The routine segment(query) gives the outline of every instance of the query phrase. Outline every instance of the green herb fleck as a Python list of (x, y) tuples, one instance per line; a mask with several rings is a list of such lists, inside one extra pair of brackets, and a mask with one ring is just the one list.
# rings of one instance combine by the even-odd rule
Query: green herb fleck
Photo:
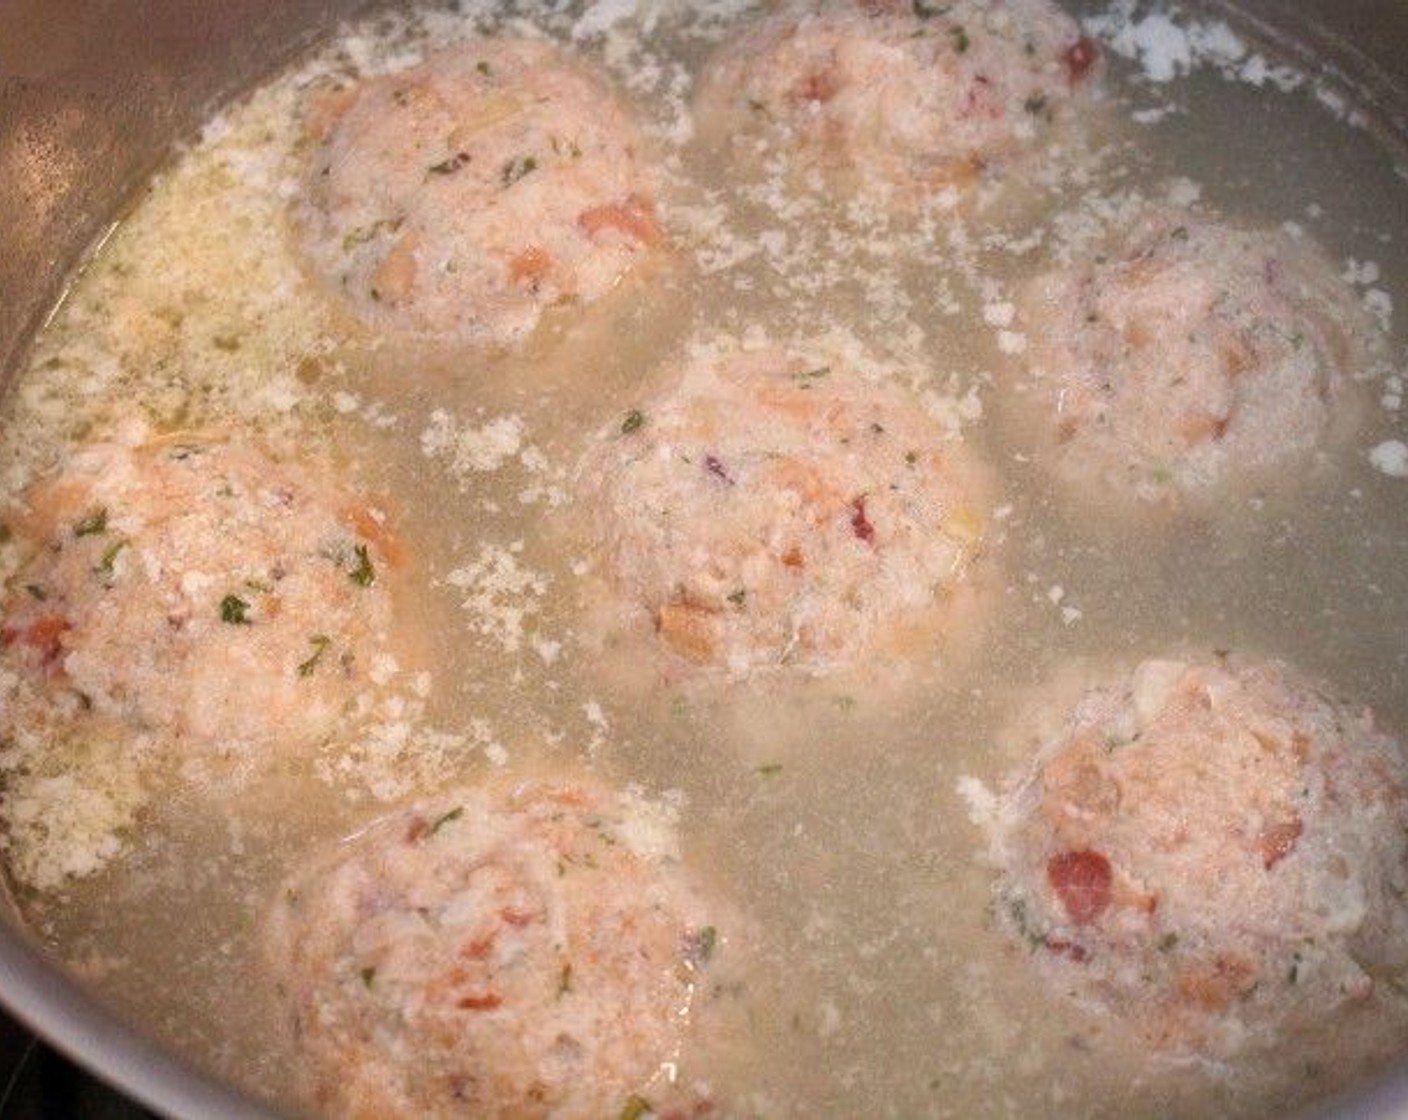
[(783, 766), (781, 763), (767, 763), (756, 767), (754, 772), (763, 777), (772, 777), (776, 776), (782, 772)]
[(312, 675), (321, 659), (332, 644), (330, 638), (325, 635), (315, 635), (309, 638), (309, 642), (313, 649), (313, 653), (304, 661), (297, 666), (297, 673), (299, 677), (304, 678)]
[(509, 187), (537, 169), (537, 160), (531, 156), (524, 157), (512, 159), (504, 165), (501, 174), (503, 188)]
[(99, 507), (89, 513), (75, 524), (74, 533), (76, 537), (81, 537), (100, 534), (106, 531), (108, 523), (108, 511), (106, 507)]
[(851, 695), (846, 694), (837, 696), (834, 701), (837, 707), (843, 711), (853, 711), (857, 706), (857, 700)]
[(377, 971), (375, 967), (368, 966), (361, 969), (360, 974), (363, 984), (367, 989), (371, 989), (375, 980)]
[(822, 378), (828, 375), (831, 371), (831, 366), (825, 365), (804, 371), (794, 375), (797, 380), (812, 380)]
[(693, 941), (693, 954), (695, 963), (703, 965), (711, 959), (717, 947), (718, 937), (717, 929), (712, 926), (707, 926), (699, 930)]
[(746, 589), (740, 588), (727, 595), (727, 601), (739, 607), (743, 606), (746, 600)]
[(643, 426), (645, 419), (643, 412), (638, 409), (632, 409), (626, 415), (621, 425), (620, 430), (623, 435), (633, 434)]
[(428, 172), (432, 174), (443, 175), (450, 175), (460, 170), (471, 162), (471, 156), (466, 152), (461, 151), (455, 153), (444, 160), (429, 167)]
[(47, 592), (40, 586), (33, 584), (26, 584), (25, 589), (29, 595), (37, 601), (42, 602), (46, 601), (48, 597)]
[(1178, 945), (1179, 937), (1176, 932), (1170, 932), (1163, 935), (1158, 942), (1158, 950), (1165, 953), (1169, 952)]
[(970, 40), (965, 28), (961, 26), (955, 26), (950, 31), (954, 51), (961, 55), (967, 52), (971, 44)]
[(1047, 103), (1046, 99), (1044, 95), (1037, 94), (1029, 97), (1023, 103), (1024, 110), (1031, 115), (1037, 115), (1041, 113), (1045, 110)]
[(1178, 226), (1170, 232), (1170, 239), (1177, 241), (1187, 241), (1190, 235), (1187, 226)]
[(561, 969), (558, 982), (557, 996), (560, 998), (572, 991), (572, 965), (570, 961), (564, 963)]
[(348, 232), (343, 238), (342, 245), (344, 252), (350, 252), (357, 247), (372, 240), (384, 232), (393, 233), (399, 229), (402, 224), (402, 219), (380, 219), (367, 226), (357, 227)]
[(747, 102), (749, 109), (754, 112), (763, 113), (767, 111), (767, 106), (763, 101), (750, 98)]
[(617, 1120), (639, 1120), (644, 1116), (653, 1114), (653, 1109), (648, 1100), (636, 1094), (632, 1094), (627, 1098), (619, 1112)]
[(249, 589), (258, 593), (269, 594), (273, 592), (274, 588), (271, 584), (263, 580), (253, 579), (249, 579), (244, 582), (244, 586)]
[(950, 10), (950, 5), (937, 5), (929, 3), (924, 0), (913, 0), (912, 8), (915, 16), (923, 21), (945, 15)]
[(357, 566), (349, 572), (349, 579), (357, 585), (365, 588), (374, 585), (376, 578), (376, 573), (369, 555), (368, 547), (364, 544), (359, 544), (354, 547), (354, 555), (357, 561)]
[(488, 61), (482, 60), (481, 59), (476, 65), (476, 70), (481, 74), (487, 77), (492, 75), (492, 69)]
[(462, 806), (458, 806), (442, 815), (433, 822), (428, 831), (428, 835), (434, 836), (443, 826), (461, 818), (464, 810)]
[(580, 159), (583, 154), (581, 147), (575, 140), (565, 140), (555, 135), (551, 139), (552, 150), (561, 157), (564, 153), (572, 159)]
[(114, 564), (119, 553), (130, 543), (127, 539), (123, 538), (113, 542), (106, 548), (94, 570), (95, 573), (103, 577), (112, 577)]
[(220, 605), (220, 616), (223, 622), (234, 625), (250, 625), (251, 621), (248, 617), (249, 603), (235, 595), (229, 594), (222, 599)]
[(917, 465), (919, 458), (919, 453), (914, 450), (906, 451), (904, 458), (907, 465), (911, 467)]

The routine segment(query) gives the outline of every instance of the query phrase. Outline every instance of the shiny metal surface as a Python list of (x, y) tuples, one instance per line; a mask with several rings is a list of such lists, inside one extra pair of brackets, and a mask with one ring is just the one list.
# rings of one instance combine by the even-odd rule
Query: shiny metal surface
[(271, 72), (343, 16), (369, 7), (367, 0), (228, 0), (219, 4), (184, 0), (0, 0), (0, 371), (10, 368), (24, 340), (52, 305), (74, 263), (132, 192), (166, 154), (173, 138), (191, 133), (213, 103)]
[[(269, 74), (339, 20), (372, 7), (367, 0), (0, 0), (0, 386), (87, 248), (120, 213), (128, 197), (167, 154), (173, 140), (189, 134), (215, 102)], [(259, 1108), (198, 1075), (178, 1059), (145, 1041), (134, 1027), (113, 1017), (44, 961), (13, 920), (0, 920), (0, 1002), (31, 1028), (114, 1084), (166, 1115), (216, 1119), (266, 1115)], [(1401, 0), (1206, 0), (1219, 11), (1347, 87), (1381, 127), (1408, 138), (1408, 4)], [(1335, 1116), (1366, 1119), (1408, 1116), (1408, 1068), (1404, 1073), (1330, 1107)]]

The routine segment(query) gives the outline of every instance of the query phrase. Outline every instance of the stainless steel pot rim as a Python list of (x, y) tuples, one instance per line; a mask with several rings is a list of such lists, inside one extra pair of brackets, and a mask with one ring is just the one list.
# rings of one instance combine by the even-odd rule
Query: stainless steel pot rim
[(167, 1050), (135, 1031), (130, 1024), (95, 1003), (80, 985), (59, 973), (35, 948), (16, 936), (0, 936), (0, 1003), (34, 1033), (123, 1092), (163, 1115), (211, 1120), (270, 1120), (274, 1114), (199, 1072)]

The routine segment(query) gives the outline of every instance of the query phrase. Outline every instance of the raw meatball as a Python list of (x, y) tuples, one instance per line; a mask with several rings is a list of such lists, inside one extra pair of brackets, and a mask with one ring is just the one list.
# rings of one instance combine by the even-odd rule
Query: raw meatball
[(912, 396), (890, 383), (865, 381), (840, 356), (767, 347), (708, 354), (691, 361), (664, 395), (614, 423), (580, 469), (616, 581), (625, 598), (648, 613), (665, 644), (692, 661), (724, 667), (735, 676), (785, 666), (824, 675), (941, 618), (982, 548), (987, 513), (985, 486), (960, 441), (948, 439)]
[(727, 943), (714, 908), (678, 861), (672, 821), (661, 807), (592, 784), (531, 782), (506, 790), (467, 789), (425, 801), (378, 822), (290, 881), (276, 903), (266, 940), (310, 1081), (310, 1101), (320, 1114), (341, 1117), (612, 1117), (644, 1114), (687, 1115), (689, 1093), (670, 1084), (677, 1061), (686, 1060), (687, 1029), (706, 1004), (704, 987)]
[(1317, 691), (1280, 664), (1217, 658), (1204, 662), (1146, 661), (1124, 682), (1090, 690), (1004, 799), (995, 849), (1001, 864), (999, 918), (1053, 985), (1131, 1022), (1155, 1047), (1226, 1057), (1246, 1048), (1274, 1046), (1285, 1031), (1323, 1026), (1338, 1007), (1370, 997), (1377, 979), (1408, 967), (1408, 765), (1398, 744), (1376, 727), (1369, 713)]
[(4, 660), (79, 696), (84, 706), (218, 754), (295, 749), (328, 734), (377, 673), (390, 667), (392, 603), (386, 581), (397, 547), (370, 507), (310, 469), (235, 443), (175, 439), (135, 448), (103, 443), (78, 452), (58, 476), (26, 494), (27, 509), (8, 521), (34, 553), (12, 582), (0, 625)]
[(754, 24), (715, 56), (704, 75), (696, 109), (705, 136), (755, 146), (763, 138), (807, 164), (844, 172), (859, 187), (883, 187), (921, 194), (971, 182), (984, 170), (1033, 148), (1088, 83), (1099, 52), (1072, 20), (1047, 0), (929, 2), (900, 0), (798, 0)]
[(443, 51), (412, 70), (368, 79), (315, 103), (308, 124), (312, 149), (298, 221), (316, 271), (343, 292), (358, 316), (378, 328), (444, 340), (509, 343), (529, 334), (546, 308), (569, 302), (590, 303), (605, 295), (662, 237), (652, 213), (650, 174), (641, 161), (633, 122), (601, 82), (550, 45), (540, 42), (488, 40)]
[(1157, 210), (1116, 232), (1104, 251), (1038, 278), (1024, 294), (1022, 313), (1029, 348), (1022, 360), (1033, 378), (1023, 406), (1033, 413), (1045, 455), (1057, 475), (1085, 490), (1127, 492), (1149, 501), (1174, 493), (1197, 494), (1232, 476), (1259, 472), (1308, 452), (1323, 442), (1345, 406), (1348, 382), (1371, 364), (1380, 339), (1352, 293), (1320, 251), (1283, 233), (1255, 230), (1182, 211)]

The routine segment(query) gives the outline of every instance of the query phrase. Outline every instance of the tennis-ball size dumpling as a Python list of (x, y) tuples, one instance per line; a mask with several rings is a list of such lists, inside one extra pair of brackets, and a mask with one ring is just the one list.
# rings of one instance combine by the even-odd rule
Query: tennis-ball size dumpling
[(299, 872), (279, 891), (265, 932), (281, 998), (289, 1011), (310, 1105), (323, 1115), (342, 1117), (544, 1117), (691, 1116), (711, 1105), (676, 1073), (691, 1066), (691, 1026), (708, 1013), (710, 981), (732, 939), (720, 905), (680, 860), (673, 821), (659, 804), (585, 780), (555, 779), (454, 791), (417, 803), (370, 825)]
[(695, 108), (704, 138), (745, 152), (763, 145), (804, 166), (839, 172), (856, 187), (882, 187), (913, 196), (971, 183), (983, 173), (1038, 147), (1053, 125), (1084, 101), (1100, 56), (1096, 44), (1082, 36), (1076, 22), (1047, 0), (927, 2), (900, 0), (796, 0), (753, 22), (717, 52), (704, 71)]
[(1378, 980), (1402, 974), (1408, 960), (1408, 768), (1401, 746), (1376, 726), (1369, 712), (1320, 691), (1281, 663), (1212, 656), (1205, 660), (1150, 660), (1121, 679), (1091, 688), (1073, 708), (1060, 731), (1044, 741), (1002, 801), (993, 848), (1001, 869), (997, 892), (999, 921), (1054, 987), (1126, 1020), (1159, 1049), (1221, 1057), (1274, 1046), (1291, 1032), (1329, 1029), (1337, 1010), (1371, 997)]
[(377, 510), (319, 470), (234, 441), (181, 438), (137, 446), (98, 443), (78, 451), (55, 476), (32, 487), (7, 522), (29, 551), (29, 558), (10, 584), (0, 617), (0, 644), (5, 660), (54, 687), (78, 694), (86, 708), (181, 741), (194, 751), (230, 755), (298, 749), (331, 732), (360, 695), (374, 688), (373, 677), (395, 669), (396, 642), (390, 581), (400, 550)]
[(1148, 500), (1204, 494), (1235, 478), (1260, 477), (1326, 444), (1351, 412), (1352, 379), (1371, 371), (1384, 346), (1379, 332), (1329, 260), (1310, 241), (1175, 209), (1156, 208), (1113, 232), (1103, 249), (1033, 280), (1020, 303), (1028, 349), (1019, 359), (1027, 377), (1013, 400), (1033, 430), (1041, 455), (1057, 476), (1088, 495), (1121, 494)]
[(948, 438), (912, 393), (894, 383), (864, 378), (841, 356), (822, 349), (723, 345), (687, 361), (662, 394), (612, 422), (578, 471), (617, 591), (631, 607), (648, 618), (666, 647), (692, 661), (725, 669), (736, 677), (783, 667), (820, 675), (852, 664), (869, 653), (894, 651), (917, 633), (940, 631), (956, 619), (952, 600), (968, 588), (970, 570), (981, 556), (988, 517), (986, 478), (959, 438)]
[(314, 270), (343, 295), (356, 315), (376, 329), (437, 340), (505, 345), (532, 332), (545, 310), (561, 303), (590, 304), (610, 291), (664, 240), (653, 213), (653, 174), (642, 155), (634, 122), (603, 81), (553, 45), (535, 41), (488, 39), (445, 49), (412, 69), (363, 79), (343, 89), (319, 94), (308, 111), (308, 171), (294, 217)]

